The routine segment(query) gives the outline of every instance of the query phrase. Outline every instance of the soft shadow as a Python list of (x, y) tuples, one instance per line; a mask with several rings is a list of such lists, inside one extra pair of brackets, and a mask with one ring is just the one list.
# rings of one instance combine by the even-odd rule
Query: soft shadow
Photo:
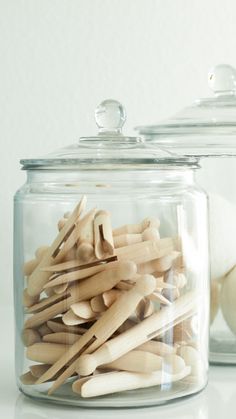
[(92, 418), (101, 419), (110, 418), (114, 419), (118, 418), (139, 419), (175, 419), (179, 418), (184, 419), (208, 419), (208, 407), (206, 393), (202, 392), (201, 394), (162, 406), (142, 408), (116, 409), (94, 409), (74, 407), (70, 407), (36, 401), (32, 399), (28, 398), (23, 395), (19, 395), (15, 405), (15, 419), (64, 419), (69, 416), (72, 419), (87, 419)]

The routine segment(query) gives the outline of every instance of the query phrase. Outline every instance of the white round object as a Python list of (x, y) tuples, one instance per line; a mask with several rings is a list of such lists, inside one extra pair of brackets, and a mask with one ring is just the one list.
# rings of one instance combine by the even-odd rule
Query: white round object
[(211, 265), (211, 278), (216, 279), (225, 275), (236, 263), (236, 206), (217, 194), (209, 194), (209, 209), (210, 217), (209, 215), (210, 229), (210, 243)]
[(220, 299), (221, 303), (221, 308), (224, 318), (232, 332), (236, 335), (236, 266), (224, 279), (222, 282)]
[(210, 294), (211, 298), (210, 305), (210, 323), (211, 325), (214, 321), (218, 312), (220, 301), (220, 289), (221, 285), (220, 281), (216, 280), (212, 280), (214, 281), (211, 281), (211, 287)]

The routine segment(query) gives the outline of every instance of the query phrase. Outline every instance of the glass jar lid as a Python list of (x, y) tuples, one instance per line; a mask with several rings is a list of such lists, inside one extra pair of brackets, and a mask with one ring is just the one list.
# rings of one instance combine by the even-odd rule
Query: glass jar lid
[(182, 154), (195, 155), (220, 155), (224, 154), (229, 155), (236, 152), (236, 69), (228, 65), (222, 64), (215, 67), (209, 71), (208, 78), (208, 82), (209, 86), (214, 93), (213, 97), (198, 99), (191, 105), (185, 108), (171, 118), (154, 125), (137, 127), (136, 129), (147, 139), (151, 139), (161, 146), (169, 146), (174, 147), (175, 151), (182, 150)]
[(131, 137), (123, 135), (122, 128), (126, 120), (126, 113), (124, 108), (118, 101), (112, 100), (105, 100), (95, 109), (95, 120), (99, 130), (97, 136), (83, 137), (79, 139), (78, 143), (60, 149), (50, 154), (34, 159), (24, 159), (20, 161), (24, 169), (47, 169), (65, 170), (82, 168), (87, 170), (104, 169), (118, 169), (147, 168), (154, 167), (158, 164), (164, 166), (168, 165), (177, 166), (193, 166), (197, 167), (197, 160), (193, 158), (181, 157), (171, 152), (150, 147), (148, 143), (139, 137)]

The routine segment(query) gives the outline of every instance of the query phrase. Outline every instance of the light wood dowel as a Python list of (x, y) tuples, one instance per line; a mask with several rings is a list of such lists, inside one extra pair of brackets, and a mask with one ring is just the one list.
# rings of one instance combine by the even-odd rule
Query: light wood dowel
[(111, 362), (115, 360), (136, 347), (141, 345), (147, 341), (152, 339), (162, 332), (164, 327), (169, 324), (172, 328), (176, 319), (180, 318), (185, 315), (187, 316), (196, 307), (197, 297), (194, 292), (189, 292), (181, 297), (169, 307), (164, 308), (160, 311), (155, 313), (135, 326), (123, 333), (111, 339), (92, 354), (82, 355), (77, 362), (77, 371), (80, 371), (80, 365), (84, 376), (85, 375), (89, 375), (100, 365), (104, 363)]
[[(91, 342), (91, 343), (86, 350), (93, 351), (106, 341), (130, 315), (134, 310), (141, 298), (151, 292), (155, 286), (155, 278), (146, 275), (146, 276), (141, 277), (132, 290), (128, 291), (126, 294), (121, 296), (101, 317), (81, 338), (78, 343), (76, 342), (71, 348), (40, 380), (41, 381), (50, 379), (49, 375), (54, 375), (77, 354), (81, 351), (83, 347)], [(73, 366), (70, 366), (66, 372), (57, 380), (55, 382), (51, 391), (64, 382), (64, 377), (68, 378), (67, 374), (71, 375), (75, 370)]]
[[(114, 393), (122, 391), (132, 390), (140, 388), (144, 388), (153, 386), (158, 385), (162, 385), (175, 382), (180, 380), (190, 374), (191, 368), (186, 366), (180, 373), (173, 375), (165, 373), (164, 376), (161, 370), (153, 373), (146, 374), (126, 372), (117, 372), (105, 374), (97, 375), (92, 377), (88, 380), (83, 383), (81, 387), (79, 383), (80, 390), (79, 394), (84, 398), (101, 396), (102, 395)], [(74, 392), (77, 392), (77, 380), (72, 386)]]
[(79, 204), (76, 207), (71, 216), (67, 221), (65, 225), (59, 233), (55, 239), (52, 244), (46, 252), (41, 260), (29, 277), (28, 282), (28, 291), (29, 295), (34, 296), (40, 294), (44, 286), (47, 282), (51, 274), (42, 270), (43, 267), (51, 265), (55, 263), (55, 259), (54, 254), (57, 250), (65, 238), (77, 221), (86, 203), (86, 199), (87, 198), (83, 197)]

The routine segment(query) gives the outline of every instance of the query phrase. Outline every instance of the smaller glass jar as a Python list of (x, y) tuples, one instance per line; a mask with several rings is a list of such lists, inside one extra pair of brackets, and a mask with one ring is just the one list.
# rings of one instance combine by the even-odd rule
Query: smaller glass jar
[(210, 214), (209, 218), (210, 230), (211, 278), (211, 316), (210, 339), (210, 359), (211, 363), (228, 364), (236, 364), (236, 215), (236, 70), (228, 65), (218, 65), (209, 72), (208, 78), (209, 86), (214, 93), (213, 97), (198, 99), (191, 105), (185, 108), (172, 118), (152, 126), (144, 126), (139, 128), (139, 132), (143, 135), (150, 147), (161, 147), (181, 155), (200, 157), (201, 169), (197, 172), (196, 181), (208, 192)]
[(73, 145), (43, 158), (22, 161), (23, 169), (27, 170), (27, 182), (15, 195), (15, 260), (14, 265), (16, 332), (16, 367), (18, 387), (26, 394), (36, 398), (74, 405), (95, 406), (139, 406), (159, 404), (200, 391), (206, 385), (208, 364), (208, 254), (207, 201), (205, 193), (195, 184), (194, 175), (199, 163), (193, 158), (183, 158), (151, 149), (139, 138), (126, 137), (120, 132), (126, 116), (124, 110), (118, 102), (109, 100), (102, 103), (96, 110), (96, 121), (99, 127), (99, 136), (80, 139), (79, 144)]

